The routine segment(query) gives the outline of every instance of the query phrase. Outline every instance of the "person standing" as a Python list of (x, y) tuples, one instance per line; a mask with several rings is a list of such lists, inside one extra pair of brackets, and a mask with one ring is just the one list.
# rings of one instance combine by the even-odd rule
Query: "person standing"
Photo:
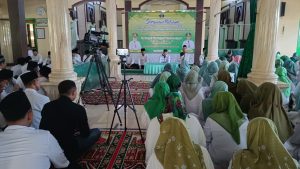
[(72, 163), (76, 163), (76, 161), (80, 156), (80, 155), (86, 151), (100, 138), (101, 132), (97, 129), (90, 129), (89, 126), (86, 111), (84, 107), (77, 104), (73, 102), (76, 98), (77, 94), (77, 90), (76, 85), (73, 81), (69, 80), (65, 80), (58, 85), (58, 89), (60, 96), (57, 100), (52, 101), (44, 106), (42, 113), (42, 119), (40, 125), (40, 129), (49, 130), (54, 136), (58, 141), (68, 159)]

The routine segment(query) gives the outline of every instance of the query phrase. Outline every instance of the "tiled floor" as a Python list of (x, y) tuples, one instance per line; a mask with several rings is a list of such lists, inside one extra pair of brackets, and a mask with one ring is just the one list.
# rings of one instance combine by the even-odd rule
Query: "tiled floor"
[[(87, 114), (89, 122), (91, 128), (110, 128), (114, 113), (114, 109), (115, 109), (113, 105), (109, 105), (109, 111), (107, 110), (107, 106), (105, 105), (86, 105)], [(147, 127), (147, 117), (145, 113), (145, 110), (143, 105), (135, 105), (137, 117), (139, 122), (142, 129), (146, 129)], [(133, 112), (130, 108), (127, 108), (126, 118), (127, 122), (126, 122), (128, 130), (129, 129), (137, 129), (138, 127), (135, 116)], [(114, 128), (124, 128), (125, 121), (125, 117), (124, 108), (120, 108), (119, 113), (120, 117), (123, 124), (121, 127), (117, 115), (115, 118), (114, 124)], [(149, 82), (153, 80), (155, 76), (151, 76), (147, 75), (148, 76), (136, 75), (128, 75), (126, 79), (133, 78), (133, 81), (149, 81)]]

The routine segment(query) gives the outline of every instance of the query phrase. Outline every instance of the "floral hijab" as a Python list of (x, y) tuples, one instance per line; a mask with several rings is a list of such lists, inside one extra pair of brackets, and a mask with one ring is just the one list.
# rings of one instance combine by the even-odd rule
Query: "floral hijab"
[(291, 156), (288, 152), (284, 147), (279, 138), (276, 126), (270, 119), (264, 118), (259, 117), (251, 120), (248, 126), (247, 133), (247, 149), (241, 150), (234, 154), (232, 164), (232, 169), (296, 169), (297, 167)]
[(160, 126), (160, 135), (157, 141), (155, 148), (155, 154), (158, 160), (162, 165), (164, 169), (206, 169), (204, 161), (203, 154), (200, 148), (193, 144), (188, 133), (186, 128), (181, 120), (177, 118), (171, 117), (165, 120)]

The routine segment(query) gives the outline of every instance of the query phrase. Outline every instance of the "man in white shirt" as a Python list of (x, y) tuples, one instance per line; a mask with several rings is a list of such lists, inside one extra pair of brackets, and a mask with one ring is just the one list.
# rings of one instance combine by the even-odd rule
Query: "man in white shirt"
[(133, 40), (131, 42), (130, 40), (129, 46), (129, 50), (132, 52), (139, 52), (137, 51), (141, 50), (142, 47), (139, 41), (138, 40), (138, 34), (137, 33), (133, 33), (132, 36)]
[(161, 57), (160, 58), (160, 63), (170, 63), (171, 61), (170, 60), (170, 56), (168, 54), (168, 50), (166, 49), (164, 49)]
[(0, 109), (8, 125), (4, 132), (0, 132), (0, 164), (1, 168), (6, 169), (49, 169), (52, 163), (55, 168), (65, 168), (69, 166), (69, 162), (65, 156), (63, 152), (56, 139), (51, 135), (49, 131), (41, 130), (37, 130), (33, 128), (29, 127), (33, 119), (33, 115), (29, 101), (23, 91), (17, 91), (7, 96), (0, 104)]
[(25, 90), (24, 91), (30, 102), (32, 108), (33, 114), (33, 116), (32, 127), (38, 129), (40, 124), (41, 118), (41, 112), (43, 108), (46, 103), (50, 102), (50, 100), (48, 97), (38, 93), (38, 91), (40, 88), (40, 82), (39, 82), (37, 73), (33, 71), (21, 75), (21, 78), (24, 84), (25, 88)]
[(21, 57), (17, 59), (17, 64), (15, 66), (11, 67), (11, 69), (13, 72), (13, 76), (16, 77), (17, 77), (22, 74), (22, 65), (23, 67), (26, 63), (26, 59), (23, 57)]
[(37, 62), (39, 64), (43, 63), (43, 57), (38, 53), (37, 49), (33, 49), (33, 56), (31, 56), (32, 60), (33, 61)]
[(76, 48), (72, 50), (72, 59), (73, 65), (78, 65), (83, 63), (81, 59), (81, 57), (78, 53), (78, 48)]
[(17, 78), (16, 83), (17, 84), (18, 84), (20, 88), (25, 89), (24, 83), (23, 82), (21, 78), (22, 75), (26, 73), (31, 71), (38, 72), (39, 72), (39, 67), (37, 63), (38, 62), (30, 61), (27, 63), (26, 69), (27, 68), (26, 70), (22, 70), (22, 74)]
[(141, 55), (134, 55), (132, 59), (131, 63), (128, 67), (128, 68), (133, 69), (144, 69), (144, 65), (147, 61), (148, 62), (147, 56), (146, 56), (145, 52), (145, 48), (142, 48), (141, 51)]
[(27, 51), (28, 55), (26, 55), (32, 57), (33, 56), (33, 52), (30, 46), (28, 44), (27, 49), (28, 53)]
[(191, 40), (191, 35), (192, 37), (191, 33), (186, 33), (186, 40), (183, 42), (182, 46), (186, 45), (187, 49), (187, 50), (192, 51), (194, 48), (195, 50), (195, 45), (193, 40)]

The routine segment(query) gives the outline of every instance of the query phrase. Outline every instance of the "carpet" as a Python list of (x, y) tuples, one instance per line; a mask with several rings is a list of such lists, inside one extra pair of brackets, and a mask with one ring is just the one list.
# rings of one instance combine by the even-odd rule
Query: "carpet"
[[(145, 148), (144, 144), (141, 140), (138, 130), (132, 130), (124, 131), (114, 130), (111, 135), (109, 143), (106, 143), (108, 136), (109, 130), (104, 130), (101, 134), (101, 138), (97, 142), (89, 151), (82, 156), (79, 163), (83, 169), (141, 169), (145, 169)], [(143, 131), (143, 137), (145, 138), (146, 133)]]
[[(129, 84), (129, 88), (132, 90), (149, 90), (151, 84), (149, 83), (151, 82), (139, 81), (130, 81)], [(114, 89), (120, 89), (122, 82), (120, 81), (110, 81), (111, 88)]]

